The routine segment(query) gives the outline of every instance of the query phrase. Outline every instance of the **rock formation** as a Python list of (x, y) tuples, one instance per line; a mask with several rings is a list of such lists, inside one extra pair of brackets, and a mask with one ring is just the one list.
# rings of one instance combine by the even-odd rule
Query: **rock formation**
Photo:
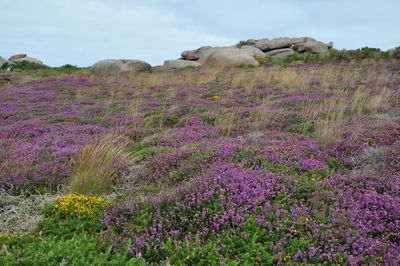
[(198, 62), (203, 65), (222, 66), (257, 66), (260, 64), (255, 60), (254, 56), (258, 55), (260, 56), (264, 56), (264, 53), (256, 47), (244, 46), (239, 48), (235, 46), (225, 47), (215, 47), (205, 46), (199, 48), (195, 50), (190, 50), (182, 52), (181, 56), (183, 60), (193, 60)]
[(37, 59), (32, 57), (28, 57), (27, 54), (17, 54), (12, 56), (7, 60), (12, 63), (23, 62), (27, 62), (36, 64), (43, 65), (43, 62)]
[(264, 56), (283, 57), (293, 54), (296, 51), (302, 53), (306, 52), (319, 54), (326, 52), (333, 47), (333, 43), (331, 42), (327, 44), (316, 40), (310, 37), (298, 37), (294, 38), (282, 37), (269, 40), (270, 39), (252, 39), (240, 41), (236, 46), (218, 47), (204, 46), (194, 50), (189, 50), (181, 52), (181, 59), (195, 61), (203, 65), (222, 66), (255, 66), (260, 65), (254, 57), (257, 56), (266, 57)]
[(91, 73), (95, 75), (105, 75), (126, 72), (131, 72), (135, 73), (140, 72), (150, 72), (151, 68), (151, 65), (143, 61), (138, 60), (118, 59), (119, 60), (111, 59), (106, 59), (96, 62), (91, 68)]
[(197, 62), (188, 60), (165, 60), (163, 65), (163, 69), (181, 69), (191, 67), (193, 68), (202, 66), (201, 65), (201, 64)]

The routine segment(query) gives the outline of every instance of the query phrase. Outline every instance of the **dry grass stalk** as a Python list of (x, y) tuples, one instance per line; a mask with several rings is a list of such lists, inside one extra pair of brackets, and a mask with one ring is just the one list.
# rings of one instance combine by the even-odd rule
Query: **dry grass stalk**
[(266, 127), (270, 122), (272, 117), (274, 116), (278, 103), (273, 101), (267, 98), (263, 100), (263, 101), (255, 110), (251, 115), (251, 118), (253, 122), (254, 120), (254, 125), (256, 130), (261, 130), (266, 128)]
[(128, 142), (124, 137), (111, 134), (107, 134), (97, 143), (91, 143), (84, 146), (81, 150), (77, 157), (73, 162), (73, 170), (68, 185), (69, 192), (85, 194), (102, 194), (107, 192), (111, 187), (113, 180), (120, 174), (131, 166), (133, 162), (126, 150)]
[(373, 113), (377, 112), (378, 109), (384, 105), (388, 104), (389, 101), (392, 95), (392, 93), (388, 90), (385, 88), (384, 87), (380, 93), (381, 94), (376, 95), (371, 97), (367, 103), (367, 108)]
[(347, 120), (346, 111), (348, 105), (337, 101), (327, 101), (322, 105), (317, 108), (318, 109), (306, 110), (304, 111), (304, 115), (308, 120), (313, 122), (315, 130), (314, 134), (317, 139), (323, 143), (327, 143), (331, 142), (340, 138), (343, 132), (343, 128)]
[(236, 114), (232, 112), (218, 112), (215, 121), (215, 125), (214, 125), (217, 129), (219, 134), (227, 136), (229, 136), (233, 127), (235, 120)]

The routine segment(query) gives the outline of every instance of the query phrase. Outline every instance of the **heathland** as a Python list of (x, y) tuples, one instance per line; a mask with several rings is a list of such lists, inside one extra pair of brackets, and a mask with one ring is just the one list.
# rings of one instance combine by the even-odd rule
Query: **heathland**
[(14, 64), (13, 71), (0, 70), (0, 265), (277, 265), (331, 264), (342, 265), (400, 265), (400, 48), (384, 53), (377, 49), (365, 48), (353, 51), (339, 51), (332, 49), (322, 54), (292, 54), (284, 58), (256, 58), (260, 67), (203, 67), (178, 70), (154, 70), (150, 73), (124, 73), (105, 76), (93, 76), (88, 69), (67, 65), (57, 68), (23, 62)]

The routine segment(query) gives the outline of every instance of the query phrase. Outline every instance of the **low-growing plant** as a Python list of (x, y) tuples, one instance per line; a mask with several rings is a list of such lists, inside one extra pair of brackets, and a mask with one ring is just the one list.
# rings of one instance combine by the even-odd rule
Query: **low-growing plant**
[(134, 266), (149, 265), (142, 258), (132, 258), (127, 255), (128, 251), (124, 253), (114, 254), (110, 252), (110, 243), (100, 242), (97, 235), (86, 233), (73, 234), (69, 239), (62, 240), (52, 236), (44, 237), (36, 237), (28, 235), (13, 237), (4, 242), (0, 240), (0, 264), (5, 266), (12, 265), (72, 265), (76, 266), (87, 265), (129, 265)]
[(98, 232), (102, 229), (101, 222), (103, 215), (103, 211), (112, 201), (96, 196), (90, 196), (79, 194), (68, 194), (63, 196), (48, 206), (44, 210), (45, 217), (38, 225), (38, 230), (45, 235), (54, 235), (58, 237), (67, 238), (77, 233), (88, 232)]

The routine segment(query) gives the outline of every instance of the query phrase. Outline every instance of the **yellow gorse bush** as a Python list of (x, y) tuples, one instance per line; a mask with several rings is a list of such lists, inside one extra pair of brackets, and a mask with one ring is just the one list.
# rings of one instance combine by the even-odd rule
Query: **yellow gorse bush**
[(63, 196), (58, 200), (56, 202), (53, 207), (54, 211), (58, 211), (67, 214), (79, 214), (88, 215), (93, 214), (97, 210), (101, 209), (111, 203), (111, 200), (105, 199), (101, 197), (95, 196), (90, 196), (79, 194), (68, 194)]

